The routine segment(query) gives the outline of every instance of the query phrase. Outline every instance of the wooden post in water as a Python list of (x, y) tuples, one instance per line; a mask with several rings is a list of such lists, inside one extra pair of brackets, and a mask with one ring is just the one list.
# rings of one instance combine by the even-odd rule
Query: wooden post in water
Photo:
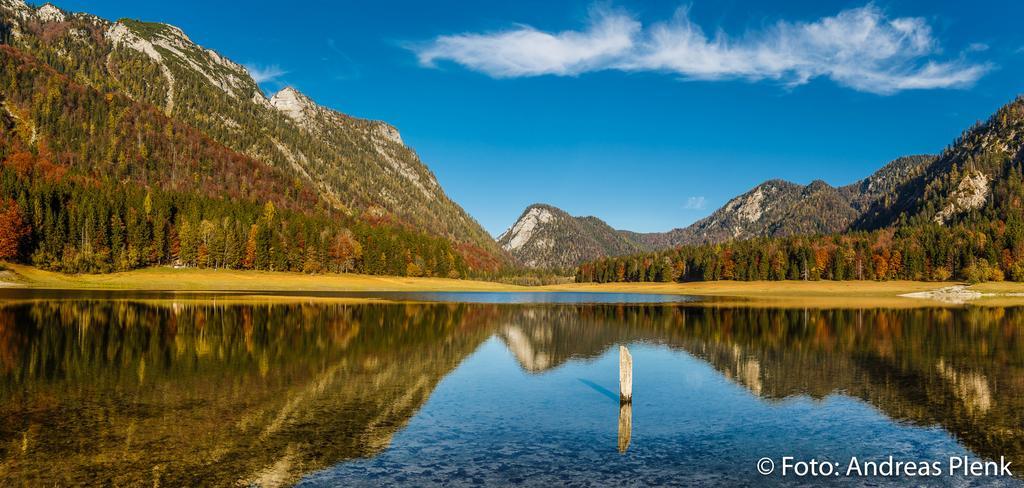
[(631, 403), (632, 395), (632, 368), (633, 364), (631, 354), (625, 346), (620, 346), (620, 403)]
[(632, 425), (632, 358), (630, 353), (626, 347), (620, 345), (620, 405), (618, 429), (618, 449), (620, 453), (625, 453), (630, 445)]

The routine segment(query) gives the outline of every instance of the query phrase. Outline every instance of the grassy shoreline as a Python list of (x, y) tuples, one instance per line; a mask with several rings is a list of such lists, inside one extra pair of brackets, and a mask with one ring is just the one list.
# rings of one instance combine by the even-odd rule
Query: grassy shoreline
[[(325, 292), (377, 291), (442, 292), (573, 292), (669, 294), (814, 304), (840, 301), (849, 304), (868, 305), (882, 299), (886, 305), (930, 302), (899, 296), (907, 293), (926, 292), (959, 284), (947, 282), (885, 281), (823, 281), (741, 282), (733, 281), (674, 283), (584, 283), (529, 287), (482, 281), (341, 274), (310, 275), (287, 272), (181, 269), (162, 267), (99, 275), (68, 275), (17, 264), (3, 264), (4, 271), (0, 271), (0, 286), (7, 288), (54, 289), (62, 290), (217, 291), (256, 292), (260, 291)], [(983, 293), (1001, 295), (1000, 300), (1005, 302), (1010, 294), (1024, 294), (1024, 283), (980, 283), (968, 288)], [(1024, 304), (1024, 297), (1010, 297), (1010, 301)]]
[(193, 269), (178, 269), (167, 267), (156, 267), (116, 273), (71, 275), (42, 270), (34, 267), (14, 264), (3, 264), (11, 274), (6, 280), (0, 275), (0, 281), (7, 281), (6, 287), (23, 288), (76, 290), (200, 291), (238, 291), (242, 292), (265, 291), (523, 291), (531, 288), (489, 282), (440, 278), (415, 278), (350, 274), (325, 274), (315, 275), (287, 272)]

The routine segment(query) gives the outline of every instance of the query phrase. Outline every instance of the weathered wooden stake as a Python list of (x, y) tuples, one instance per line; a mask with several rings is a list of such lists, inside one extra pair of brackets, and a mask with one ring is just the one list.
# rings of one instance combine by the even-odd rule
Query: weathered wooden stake
[(631, 403), (632, 395), (632, 358), (630, 353), (626, 347), (620, 345), (620, 403)]

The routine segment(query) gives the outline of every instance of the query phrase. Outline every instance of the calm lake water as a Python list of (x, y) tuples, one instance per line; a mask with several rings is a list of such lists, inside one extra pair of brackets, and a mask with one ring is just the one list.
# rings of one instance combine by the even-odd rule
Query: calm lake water
[[(580, 294), (387, 294), (411, 303), (344, 304), (285, 296), (251, 299), (243, 295), (208, 295), (24, 292), (0, 290), (0, 485), (311, 486), (529, 485), (533, 486), (762, 485), (768, 484), (1020, 486), (1024, 470), (1024, 308), (803, 309), (692, 302), (678, 297)], [(872, 476), (781, 477), (782, 456), (839, 463), (844, 474), (850, 459), (942, 462), (943, 476), (924, 478)], [(1011, 461), (1016, 477), (945, 476), (950, 456)], [(634, 359), (634, 401), (621, 406), (618, 396), (618, 345), (629, 346)], [(765, 477), (757, 472), (757, 462), (770, 457), (778, 470)]]

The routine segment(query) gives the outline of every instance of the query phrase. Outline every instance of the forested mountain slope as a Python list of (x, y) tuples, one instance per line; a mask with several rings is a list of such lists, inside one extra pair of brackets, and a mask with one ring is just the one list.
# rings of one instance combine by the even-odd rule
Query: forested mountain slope
[(1006, 222), (1018, 220), (1024, 217), (1022, 175), (1024, 155), (1024, 98), (1019, 98), (1002, 107), (986, 121), (969, 128), (935, 160), (920, 172), (894, 189), (891, 198), (875, 202), (868, 213), (855, 224), (858, 229), (872, 229), (903, 224), (909, 225), (935, 223), (946, 225), (958, 223), (981, 224), (998, 220)]
[(78, 83), (11, 46), (0, 46), (0, 258), (29, 261), (39, 266), (69, 272), (105, 272), (161, 264), (207, 267), (305, 271), (359, 271), (374, 274), (464, 276), (468, 266), (447, 240), (397, 226), (375, 225), (345, 215), (319, 198), (311, 182), (223, 146), (196, 129), (165, 115), (158, 109), (113, 92), (104, 93)]
[(192, 42), (180, 29), (169, 25), (123, 19), (113, 23), (89, 14), (65, 12), (49, 4), (34, 9), (20, 0), (0, 0), (0, 32), (3, 42), (33, 56), (76, 81), (105, 93), (121, 93), (136, 101), (160, 108), (165, 114), (196, 129), (226, 147), (283, 172), (295, 180), (307, 181), (318, 199), (346, 215), (410, 226), (452, 240), (476, 267), (492, 269), (508, 259), (486, 232), (442, 191), (433, 174), (403, 142), (396, 129), (384, 123), (352, 117), (324, 108), (289, 87), (268, 100), (244, 67)]

